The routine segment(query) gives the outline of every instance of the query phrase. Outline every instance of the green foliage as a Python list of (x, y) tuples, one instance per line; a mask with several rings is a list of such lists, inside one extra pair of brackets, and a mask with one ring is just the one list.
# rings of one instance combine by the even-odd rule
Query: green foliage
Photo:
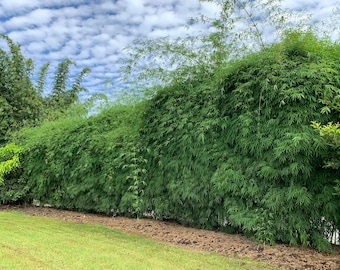
[(34, 68), (33, 61), (24, 57), (21, 52), (20, 45), (13, 42), (10, 38), (5, 35), (0, 35), (0, 37), (6, 41), (9, 48), (8, 52), (0, 48), (0, 145), (4, 144), (10, 140), (11, 134), (25, 126), (34, 126), (38, 125), (44, 120), (55, 119), (65, 112), (69, 110), (71, 106), (78, 102), (78, 94), (87, 90), (81, 84), (85, 76), (90, 72), (90, 68), (85, 68), (76, 76), (70, 89), (67, 89), (69, 76), (69, 65), (75, 64), (67, 58), (59, 64), (55, 76), (52, 92), (48, 97), (43, 97), (44, 87), (45, 86), (49, 63), (42, 66), (39, 73), (36, 85), (33, 84), (30, 78)]
[(17, 130), (26, 125), (30, 125), (31, 126), (37, 124), (41, 118), (42, 98), (35, 90), (31, 82), (30, 77), (33, 67), (33, 63), (31, 59), (26, 59), (21, 53), (20, 45), (16, 44), (5, 35), (0, 35), (0, 38), (4, 39), (7, 43), (9, 48), (8, 52), (4, 50), (0, 49), (0, 120), (0, 146), (8, 141), (11, 132)]
[(120, 211), (124, 212), (129, 215), (133, 215), (139, 217), (143, 216), (143, 205), (144, 189), (146, 186), (146, 182), (144, 181), (146, 173), (145, 165), (147, 161), (143, 156), (144, 151), (143, 147), (137, 147), (135, 141), (134, 144), (127, 144), (129, 150), (122, 153), (116, 161), (122, 169), (129, 171), (129, 173), (126, 177), (126, 180), (131, 184), (128, 188), (128, 190), (121, 199), (120, 207)]
[(72, 118), (61, 118), (57, 121), (47, 122), (38, 128), (22, 130), (19, 134), (17, 140), (23, 144), (26, 150), (23, 155), (24, 176), (28, 180), (27, 185), (30, 190), (30, 199), (36, 199), (44, 203), (49, 203), (57, 207), (106, 213), (134, 215), (139, 214), (140, 202), (142, 198), (144, 183), (140, 178), (145, 174), (144, 165), (145, 161), (142, 156), (143, 150), (139, 143), (138, 129), (144, 104), (134, 105), (118, 105), (106, 109), (100, 113), (87, 118), (76, 117)]
[(315, 247), (322, 251), (330, 247), (326, 237), (339, 228), (340, 218), (338, 209), (340, 198), (334, 195), (334, 182), (339, 175), (322, 167), (322, 148), (316, 140), (317, 135), (310, 125), (311, 118), (321, 122), (335, 121), (339, 117), (332, 113), (325, 114), (331, 100), (338, 96), (340, 89), (338, 45), (325, 40), (320, 40), (309, 32), (287, 31), (281, 42), (232, 62), (212, 74), (202, 70), (202, 75), (184, 81), (176, 80), (161, 90), (150, 100), (138, 103), (118, 104), (88, 118), (72, 116), (46, 123), (39, 128), (22, 130), (16, 139), (25, 149), (22, 159), (23, 179), (27, 179), (26, 189), (30, 197), (63, 208), (136, 216), (152, 210), (156, 217), (173, 219), (184, 224), (203, 228), (242, 232), (262, 242), (274, 243), (278, 241)]
[(0, 148), (0, 184), (2, 184), (4, 180), (4, 176), (9, 173), (16, 169), (20, 166), (19, 157), (23, 150), (22, 148), (12, 143), (8, 144), (4, 147)]
[[(245, 233), (264, 243), (280, 241), (296, 245), (313, 246), (323, 251), (331, 247), (325, 238), (340, 227), (339, 196), (334, 195), (334, 183), (339, 177), (339, 171), (326, 170), (322, 165), (324, 147), (331, 147), (334, 157), (328, 160), (331, 167), (338, 167), (338, 125), (321, 126), (317, 123), (337, 122), (338, 116), (333, 110), (339, 107), (340, 93), (340, 46), (325, 39), (320, 39), (310, 31), (296, 31), (289, 28), (293, 14), (281, 12), (279, 1), (264, 1), (212, 1), (222, 8), (219, 20), (202, 19), (212, 23), (215, 30), (210, 34), (179, 40), (137, 41), (128, 53), (131, 57), (125, 61), (126, 72), (140, 83), (135, 91), (138, 100), (148, 97), (147, 101), (116, 104), (88, 118), (83, 117), (82, 110), (73, 112), (67, 109), (77, 101), (77, 94), (84, 89), (79, 85), (88, 70), (83, 70), (76, 79), (71, 89), (67, 91), (69, 68), (73, 63), (67, 59), (59, 64), (52, 93), (45, 101), (52, 111), (47, 119), (56, 119), (37, 128), (25, 129), (19, 132), (16, 141), (25, 148), (22, 156), (22, 182), (30, 197), (63, 208), (138, 216), (152, 210), (158, 218), (169, 218), (192, 226)], [(257, 15), (276, 30), (279, 42), (271, 44), (263, 39), (265, 30)], [(136, 77), (133, 70), (140, 59), (149, 60), (151, 54), (154, 61)], [(0, 97), (1, 113), (11, 115), (13, 108), (7, 99)], [(46, 77), (47, 64), (41, 70), (37, 88), (40, 93)], [(248, 26), (240, 35), (235, 33), (237, 23), (244, 20)], [(315, 120), (314, 127), (322, 131), (323, 144), (318, 142), (318, 135), (310, 125), (310, 120)], [(5, 118), (4, 123), (9, 125), (14, 118)], [(143, 85), (146, 79), (150, 84)]]
[(44, 91), (44, 89), (48, 72), (48, 70), (50, 63), (47, 63), (43, 65), (40, 70), (39, 73), (37, 81), (36, 90), (37, 88), (38, 93), (42, 94)]
[(339, 169), (340, 167), (340, 154), (339, 150), (340, 144), (340, 124), (338, 123), (333, 123), (331, 122), (326, 125), (320, 125), (322, 124), (316, 122), (312, 122), (312, 126), (319, 131), (321, 138), (321, 143), (322, 145), (327, 147), (328, 148), (327, 155), (328, 160), (325, 165), (326, 168)]
[[(340, 165), (340, 154), (339, 150), (340, 144), (340, 136), (339, 123), (335, 122), (339, 120), (340, 104), (340, 92), (338, 88), (333, 85), (339, 81), (339, 70), (336, 66), (337, 63), (332, 60), (332, 58), (340, 58), (339, 45), (337, 47), (332, 50), (325, 50), (328, 57), (324, 57), (328, 63), (323, 66), (321, 71), (324, 75), (323, 83), (325, 84), (323, 96), (321, 98), (322, 103), (325, 105), (322, 109), (322, 113), (328, 114), (332, 113), (337, 115), (338, 117), (334, 119), (334, 122), (329, 122), (325, 125), (321, 125), (320, 122), (314, 121), (312, 123), (312, 127), (319, 132), (320, 137), (317, 138), (318, 143), (323, 150), (323, 159), (325, 168), (335, 169), (338, 173)], [(335, 190), (336, 194), (340, 195), (340, 183), (338, 179), (335, 183)]]
[[(62, 87), (67, 79), (68, 74), (67, 65), (63, 61), (60, 65), (56, 76), (55, 89), (63, 93), (62, 105), (51, 99), (59, 108), (53, 108), (46, 106), (50, 97), (43, 98), (44, 87), (47, 75), (49, 64), (46, 64), (41, 68), (36, 86), (34, 86), (30, 79), (33, 69), (33, 61), (24, 57), (21, 52), (20, 45), (16, 44), (9, 38), (5, 35), (0, 35), (0, 37), (6, 41), (9, 48), (8, 52), (0, 49), (0, 146), (5, 144), (10, 140), (14, 133), (24, 127), (30, 127), (39, 125), (44, 120), (50, 118), (55, 118), (60, 115), (61, 107), (68, 115), (76, 113), (75, 108), (70, 109), (73, 104), (78, 100), (78, 94), (85, 89), (81, 87), (81, 82), (83, 78), (90, 69), (84, 69), (75, 79), (71, 90), (65, 92)], [(21, 169), (18, 169), (18, 155), (10, 143), (5, 147), (5, 151), (13, 151), (13, 157), (7, 157), (9, 160), (1, 160), (0, 175), (1, 182), (6, 179), (0, 188), (1, 203), (12, 203), (24, 200), (28, 191), (27, 180), (22, 174)], [(85, 104), (77, 107), (77, 113), (82, 115), (86, 114), (88, 109), (95, 97), (94, 97)]]
[[(87, 89), (81, 85), (84, 78), (91, 70), (88, 68), (84, 68), (75, 78), (73, 83), (70, 89), (68, 89), (70, 72), (70, 66), (76, 64), (67, 58), (59, 64), (54, 76), (54, 82), (52, 92), (44, 99), (45, 109), (45, 117), (49, 120), (53, 120), (59, 117), (79, 101), (78, 97), (81, 92), (87, 91)], [(40, 93), (42, 91), (46, 81), (46, 76), (49, 65), (47, 64), (41, 68), (39, 75), (37, 88)]]
[[(340, 123), (334, 123), (330, 122), (326, 125), (321, 125), (320, 123), (313, 121), (312, 126), (318, 131), (320, 136), (317, 140), (323, 148), (324, 167), (332, 169), (339, 171), (340, 165)], [(335, 184), (335, 190), (336, 194), (340, 196), (340, 181), (336, 179)]]
[(22, 176), (22, 166), (21, 161), (24, 150), (22, 147), (17, 145), (13, 143), (9, 143), (4, 147), (0, 148), (0, 204), (16, 203), (25, 202), (26, 195), (28, 191), (25, 179)]
[(329, 247), (324, 235), (326, 227), (329, 232), (339, 227), (339, 199), (332, 194), (334, 180), (338, 175), (322, 169), (320, 149), (315, 139), (316, 135), (310, 124), (310, 120), (331, 121), (337, 118), (334, 114), (320, 114), (326, 107), (324, 100), (338, 95), (340, 88), (338, 46), (317, 38), (311, 33), (287, 32), (282, 42), (233, 62), (216, 72), (213, 79), (202, 74), (201, 79), (172, 84), (157, 93), (150, 103), (143, 118), (142, 140), (150, 151), (148, 158), (148, 178), (145, 194), (146, 209), (153, 209), (157, 216), (175, 219), (183, 223), (206, 228), (221, 228), (232, 226), (237, 230), (252, 235), (259, 241), (268, 242), (282, 241), (293, 244), (311, 245), (323, 250)]
[(146, 208), (153, 210), (160, 219), (164, 217), (174, 219), (186, 224), (208, 228), (213, 228), (214, 220), (213, 211), (210, 207), (212, 198), (210, 191), (210, 178), (216, 168), (218, 162), (224, 155), (220, 148), (224, 143), (217, 140), (219, 127), (218, 112), (214, 103), (214, 92), (206, 85), (197, 83), (193, 85), (188, 82), (168, 87), (161, 91), (151, 100), (143, 118), (142, 140), (150, 151), (148, 155), (147, 184), (145, 192)]

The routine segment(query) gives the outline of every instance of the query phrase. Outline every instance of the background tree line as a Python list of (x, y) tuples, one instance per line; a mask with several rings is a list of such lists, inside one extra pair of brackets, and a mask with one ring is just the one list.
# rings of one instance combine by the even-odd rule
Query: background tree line
[(67, 58), (60, 63), (54, 76), (53, 88), (47, 96), (45, 87), (49, 63), (45, 64), (39, 71), (39, 76), (36, 83), (32, 82), (32, 75), (34, 68), (34, 64), (32, 59), (26, 59), (21, 52), (20, 45), (14, 43), (7, 35), (1, 35), (0, 37), (7, 41), (9, 51), (0, 49), (0, 117), (1, 121), (0, 130), (0, 146), (9, 140), (12, 132), (28, 126), (36, 126), (46, 120), (56, 119), (60, 114), (64, 112), (77, 102), (79, 93), (87, 90), (81, 86), (82, 81), (85, 75), (90, 72), (90, 68), (84, 68), (73, 81), (71, 88), (68, 88), (68, 82), (70, 74), (69, 66), (76, 64)]

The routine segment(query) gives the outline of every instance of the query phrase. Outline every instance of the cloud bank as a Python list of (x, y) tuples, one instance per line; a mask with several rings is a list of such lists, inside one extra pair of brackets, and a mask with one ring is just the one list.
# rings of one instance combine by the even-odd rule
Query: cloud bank
[[(205, 3), (201, 3), (197, 0), (108, 0), (29, 0), (1, 0), (0, 5), (0, 32), (9, 36), (13, 41), (22, 44), (22, 54), (33, 59), (36, 64), (37, 71), (45, 62), (51, 62), (50, 72), (54, 72), (57, 64), (66, 57), (78, 64), (74, 69), (75, 74), (85, 67), (89, 67), (93, 70), (83, 83), (92, 93), (108, 91), (104, 86), (106, 79), (116, 81), (120, 75), (116, 61), (124, 55), (123, 48), (129, 45), (137, 38), (149, 38), (154, 39), (166, 36), (176, 38), (188, 34), (186, 27), (192, 17), (197, 17), (201, 13), (211, 16), (217, 15), (218, 11), (215, 6)], [(326, 1), (318, 0), (284, 0), (282, 6), (298, 10), (304, 9), (313, 14), (314, 20), (321, 20), (328, 17), (336, 5), (336, 1), (330, 0)], [(206, 26), (198, 24), (191, 28), (189, 32), (203, 30)], [(0, 48), (5, 48), (5, 44), (1, 41)]]

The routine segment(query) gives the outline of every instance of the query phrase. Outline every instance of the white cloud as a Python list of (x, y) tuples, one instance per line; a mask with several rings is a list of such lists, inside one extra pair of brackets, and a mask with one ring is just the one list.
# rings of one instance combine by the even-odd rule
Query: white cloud
[(37, 53), (38, 52), (43, 52), (48, 49), (46, 45), (46, 43), (42, 42), (31, 42), (27, 47), (27, 51), (33, 54)]
[(4, 23), (4, 27), (9, 30), (18, 29), (24, 29), (29, 28), (34, 26), (38, 26), (42, 25), (49, 24), (52, 19), (52, 13), (50, 10), (46, 9), (38, 9), (28, 13), (30, 14), (14, 17), (13, 17)]
[(0, 4), (0, 13), (3, 17), (3, 15), (7, 15), (16, 14), (22, 11), (23, 11), (39, 7), (39, 0), (32, 0), (28, 1), (24, 0), (2, 0)]
[(18, 42), (19, 43), (24, 47), (31, 42), (34, 42), (43, 40), (46, 38), (46, 34), (44, 31), (40, 31), (40, 29), (28, 29), (24, 30), (18, 29), (20, 30), (11, 31), (7, 33), (11, 39), (13, 39), (14, 42)]

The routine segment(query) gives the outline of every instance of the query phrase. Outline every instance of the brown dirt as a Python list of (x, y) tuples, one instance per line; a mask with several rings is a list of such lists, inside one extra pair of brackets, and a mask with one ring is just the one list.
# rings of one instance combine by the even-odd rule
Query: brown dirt
[(313, 249), (277, 244), (273, 246), (259, 244), (252, 241), (244, 236), (213, 231), (209, 231), (186, 227), (170, 222), (159, 221), (152, 219), (145, 218), (141, 219), (134, 219), (122, 217), (111, 217), (95, 214), (82, 213), (51, 208), (35, 207), (31, 206), (22, 208), (10, 206), (0, 206), (0, 211), (9, 210), (19, 210), (31, 216), (40, 216), (53, 218), (72, 222), (83, 223), (98, 223), (108, 227), (132, 234), (144, 236), (152, 239), (201, 251), (214, 252), (233, 259), (236, 255), (239, 259), (245, 257), (249, 259), (264, 262), (281, 269), (313, 269), (317, 270), (322, 269), (340, 270), (340, 246), (334, 247), (331, 254), (320, 253)]

